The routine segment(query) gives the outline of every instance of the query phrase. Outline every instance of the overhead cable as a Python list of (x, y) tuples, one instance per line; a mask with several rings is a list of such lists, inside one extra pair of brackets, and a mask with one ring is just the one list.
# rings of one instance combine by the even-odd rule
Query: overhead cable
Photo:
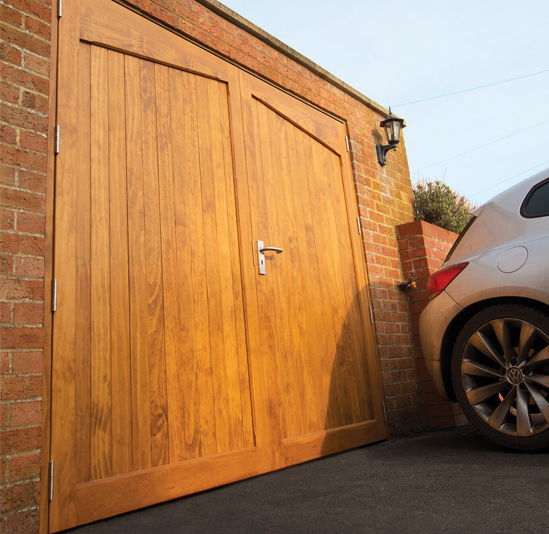
[(392, 108), (401, 107), (431, 100), (438, 99), (462, 93), (502, 84), (538, 75), (549, 72), (549, 68), (545, 70), (528, 74), (521, 76), (492, 83), (484, 85), (474, 87), (440, 95), (409, 102), (404, 103), (391, 106)]
[(509, 181), (519, 176), (535, 169), (541, 166), (541, 165), (548, 164), (549, 160), (548, 160), (539, 164), (513, 176), (497, 183), (487, 188), (472, 195), (467, 196), (469, 199), (474, 197), (491, 189)]
[(480, 149), (511, 137), (540, 126), (549, 122), (549, 120), (544, 121), (529, 127), (492, 141), (488, 143), (481, 145), (445, 159), (437, 162), (415, 170), (411, 173), (415, 173), (420, 171), (437, 165), (448, 161)]

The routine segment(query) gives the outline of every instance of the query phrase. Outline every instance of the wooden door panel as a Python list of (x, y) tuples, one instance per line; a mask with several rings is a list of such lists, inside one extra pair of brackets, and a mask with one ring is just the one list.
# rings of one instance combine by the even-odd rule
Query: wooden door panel
[(272, 417), (278, 422), (278, 446), (282, 452), (281, 465), (287, 465), (381, 439), (386, 435), (385, 423), (380, 417), (380, 383), (376, 352), (372, 348), (372, 332), (365, 319), (368, 302), (364, 273), (364, 259), (356, 260), (356, 223), (350, 226), (348, 165), (343, 124), (248, 75), (242, 74), (244, 118), (248, 150), (248, 173), (252, 227), (255, 239), (284, 249), (283, 254), (267, 256), (265, 277), (256, 273), (263, 357), (271, 378), (266, 385), (270, 403), (279, 409)]
[[(65, 289), (71, 286), (70, 273), (74, 271), (74, 305), (60, 307), (55, 317), (54, 331), (56, 361), (53, 375), (54, 391), (74, 388), (74, 399), (53, 394), (53, 418), (74, 422), (74, 431), (63, 425), (52, 436), (52, 458), (63, 467), (51, 506), (50, 526), (55, 531), (257, 474), (260, 469), (253, 425), (236, 198), (228, 88), (226, 83), (81, 41), (77, 58), (77, 117), (74, 139), (65, 141), (76, 146), (77, 172), (58, 172), (59, 190), (72, 194), (75, 202), (58, 208), (58, 222), (70, 216), (75, 238), (73, 247), (56, 241), (56, 276)], [(59, 350), (62, 338), (73, 338), (75, 350)], [(64, 324), (69, 330), (55, 330), (56, 324)]]
[(80, 39), (84, 41), (152, 60), (205, 76), (224, 81), (228, 80), (230, 65), (212, 54), (169, 31), (160, 28), (142, 16), (122, 6), (111, 0), (79, 0), (81, 7), (79, 31)]
[[(173, 461), (232, 451), (252, 445), (251, 413), (230, 141), (226, 137), (228, 126), (227, 90), (221, 83), (84, 43), (82, 57), (91, 59), (81, 76), (89, 75), (91, 105), (84, 107), (81, 115), (90, 148), (90, 191), (77, 198), (86, 219), (77, 222), (78, 229), (90, 220), (90, 227), (80, 230), (89, 242), (90, 263), (77, 275), (80, 285), (90, 288), (84, 303), (90, 311), (88, 322), (83, 321), (83, 330), (89, 329), (90, 371), (83, 391), (90, 390), (92, 480), (113, 475), (112, 448), (127, 443), (127, 433), (113, 437), (113, 398), (132, 408), (132, 469), (144, 469), (169, 463), (171, 443)], [(131, 366), (132, 388), (118, 383), (128, 378), (127, 367)], [(108, 88), (125, 87), (125, 92), (109, 92)], [(113, 368), (120, 366), (114, 388)], [(173, 432), (169, 433), (170, 419), (174, 422)], [(190, 372), (180, 374), (183, 366)]]

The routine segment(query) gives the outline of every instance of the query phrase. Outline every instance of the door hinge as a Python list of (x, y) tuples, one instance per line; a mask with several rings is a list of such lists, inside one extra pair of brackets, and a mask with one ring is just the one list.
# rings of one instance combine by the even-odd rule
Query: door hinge
[(54, 146), (54, 154), (59, 154), (60, 150), (60, 126), (56, 125), (55, 129)]
[(382, 403), (383, 407), (384, 417), (385, 422), (387, 422), (388, 418), (387, 420), (387, 413), (386, 406), (385, 402)]
[(62, 16), (62, 0), (58, 0), (58, 10), (57, 14), (58, 18), (61, 18)]
[(374, 324), (374, 320), (373, 309), (371, 305), (369, 306), (370, 320), (372, 325)]
[(361, 234), (362, 234), (362, 228), (361, 226), (360, 217), (357, 217), (358, 233)]
[(347, 151), (350, 152), (350, 150), (349, 139), (347, 135), (346, 138), (346, 143)]
[(52, 312), (55, 312), (57, 308), (57, 279), (53, 279), (52, 282)]
[(54, 476), (54, 462), (50, 460), (49, 465), (49, 476), (48, 485), (49, 483), (48, 490), (48, 500), (51, 501), (53, 500), (53, 496)]

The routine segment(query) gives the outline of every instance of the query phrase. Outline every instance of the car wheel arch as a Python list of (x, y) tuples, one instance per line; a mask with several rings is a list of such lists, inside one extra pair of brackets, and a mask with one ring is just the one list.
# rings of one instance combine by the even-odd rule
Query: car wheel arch
[(463, 309), (451, 322), (447, 328), (442, 341), (440, 358), (441, 366), (441, 371), (444, 387), (447, 395), (450, 400), (456, 402), (457, 400), (452, 382), (451, 371), (451, 360), (454, 346), (459, 334), (468, 321), (477, 313), (488, 307), (500, 304), (512, 304), (527, 305), (545, 313), (549, 313), (549, 305), (540, 301), (533, 299), (521, 297), (503, 297), (492, 298), (477, 302)]

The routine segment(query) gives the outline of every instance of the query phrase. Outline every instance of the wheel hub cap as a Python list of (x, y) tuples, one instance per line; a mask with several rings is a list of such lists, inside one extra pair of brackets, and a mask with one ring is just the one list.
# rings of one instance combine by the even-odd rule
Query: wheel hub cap
[(517, 385), (521, 383), (523, 379), (523, 375), (521, 371), (521, 370), (516, 367), (512, 367), (508, 369), (507, 374), (507, 379), (509, 383), (513, 385)]

